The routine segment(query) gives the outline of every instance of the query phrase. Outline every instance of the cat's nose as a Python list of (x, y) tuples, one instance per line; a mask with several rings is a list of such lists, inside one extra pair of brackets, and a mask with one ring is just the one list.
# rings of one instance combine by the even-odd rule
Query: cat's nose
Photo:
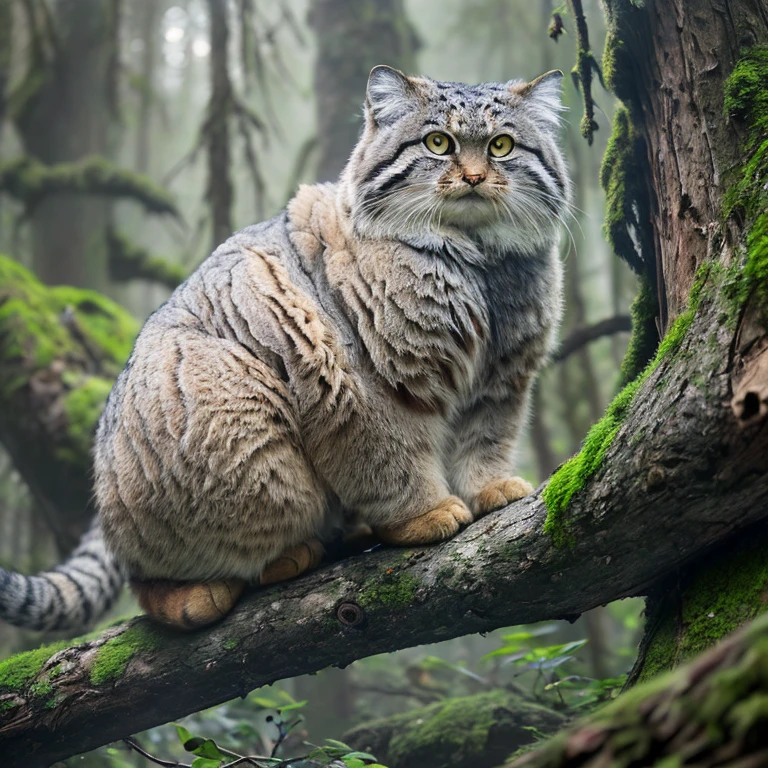
[(467, 173), (465, 172), (462, 177), (464, 182), (468, 183), (470, 186), (475, 187), (487, 178), (485, 173)]

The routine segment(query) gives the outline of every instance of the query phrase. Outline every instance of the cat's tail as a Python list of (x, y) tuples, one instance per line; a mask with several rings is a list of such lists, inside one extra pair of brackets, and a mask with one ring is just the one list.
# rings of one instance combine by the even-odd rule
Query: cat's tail
[(88, 628), (106, 612), (116, 599), (125, 580), (124, 574), (106, 548), (100, 529), (95, 523), (86, 534), (67, 561), (51, 570), (32, 576), (27, 576), (0, 568), (0, 619), (16, 626), (34, 630), (64, 630), (77, 632)]

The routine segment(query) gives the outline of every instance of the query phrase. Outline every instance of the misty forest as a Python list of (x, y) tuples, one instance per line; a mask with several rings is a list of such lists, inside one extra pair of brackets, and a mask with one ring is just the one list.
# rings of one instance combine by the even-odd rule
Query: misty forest
[(192, 766), (452, 768), (692, 766), (744, 768), (768, 765), (768, 569), (768, 4), (763, 0), (282, 0), (0, 0), (0, 620), (22, 575), (50, 572), (69, 557), (94, 519), (93, 438), (99, 417), (143, 323), (231, 233), (279, 214), (301, 185), (337, 180), (361, 132), (369, 73), (377, 64), (451, 83), (529, 81), (554, 69), (563, 71), (560, 140), (574, 188), (560, 234), (564, 309), (558, 339), (532, 390), (515, 471), (537, 489), (434, 545), (398, 547), (362, 538), (327, 546), (323, 564), (296, 579), (249, 590), (222, 622), (184, 633), (145, 617), (127, 585), (105, 615), (87, 616), (76, 630), (0, 624), (0, 764), (4, 766)]

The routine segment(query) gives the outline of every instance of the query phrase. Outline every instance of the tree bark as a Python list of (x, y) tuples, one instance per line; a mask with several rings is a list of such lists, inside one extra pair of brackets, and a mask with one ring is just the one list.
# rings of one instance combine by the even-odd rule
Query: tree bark
[(643, 385), (599, 468), (567, 505), (568, 547), (542, 529), (548, 514), (541, 491), (477, 522), (454, 539), (439, 546), (406, 551), (392, 550), (360, 556), (321, 570), (295, 582), (254, 592), (221, 624), (210, 631), (184, 635), (163, 631), (143, 617), (53, 656), (13, 688), (4, 687), (0, 700), (4, 714), (0, 731), (6, 759), (24, 758), (28, 766), (42, 765), (247, 692), (251, 688), (378, 653), (515, 624), (571, 617), (612, 600), (645, 593), (648, 587), (713, 544), (768, 516), (768, 426), (744, 431), (729, 405), (735, 367), (734, 332), (720, 323), (719, 294), (713, 293), (703, 303), (677, 353), (665, 358)]
[(212, 223), (212, 251), (233, 233), (231, 214), (234, 193), (231, 177), (231, 152), (229, 130), (229, 119), (233, 112), (234, 96), (229, 76), (228, 55), (229, 33), (228, 6), (226, 0), (208, 0), (211, 50), (210, 59), (211, 90), (206, 121), (203, 128), (208, 150), (208, 165), (207, 200), (211, 207)]
[[(116, 6), (109, 0), (62, 0), (53, 5), (55, 30), (49, 30), (42, 15), (36, 19), (37, 37), (25, 82), (20, 85), (17, 93), (15, 121), (28, 154), (49, 165), (78, 160), (92, 154), (108, 155), (112, 114), (109, 97), (115, 46), (113, 13)], [(110, 203), (95, 198), (61, 196), (45, 200), (36, 209), (31, 221), (35, 273), (48, 284), (68, 284), (105, 290), (108, 285), (105, 235)], [(27, 92), (23, 102), (18, 95)]]
[[(647, 270), (656, 274), (660, 325), (663, 331), (684, 309), (701, 264), (717, 263), (717, 268), (737, 271), (744, 256), (744, 245), (755, 215), (742, 204), (729, 211), (727, 191), (738, 182), (748, 155), (744, 146), (749, 127), (740, 116), (727, 115), (724, 100), (726, 80), (747, 48), (768, 43), (768, 8), (762, 0), (733, 0), (724, 4), (715, 0), (680, 0), (648, 2), (642, 8), (625, 0), (608, 1), (609, 33), (604, 60), (609, 83), (628, 107), (633, 130), (647, 148), (647, 162), (633, 187), (652, 191), (648, 239), (654, 243), (656, 264)], [(764, 564), (754, 553), (753, 541), (747, 536), (731, 541), (706, 560), (680, 570), (652, 589), (646, 633), (631, 681), (644, 680), (673, 667), (715, 643), (724, 634), (765, 609), (764, 592), (768, 587)], [(743, 373), (735, 373), (734, 389), (753, 379), (755, 403), (761, 399), (760, 391), (768, 391), (768, 367), (759, 360), (767, 342), (764, 301), (752, 285), (752, 295), (728, 321), (738, 327), (726, 365), (744, 366)], [(752, 172), (758, 186), (766, 182), (766, 171), (758, 166)], [(763, 191), (756, 209), (765, 211), (767, 202)], [(742, 412), (743, 431), (753, 428)], [(688, 452), (680, 450), (681, 459), (688, 459)], [(757, 81), (767, 82), (765, 72)]]
[(316, 34), (318, 49), (315, 73), (315, 88), (320, 160), (317, 175), (317, 181), (335, 181), (347, 160), (358, 137), (362, 123), (362, 107), (368, 75), (374, 65), (387, 64), (413, 74), (415, 52), (418, 46), (416, 35), (407, 18), (403, 0), (312, 0), (308, 21)]

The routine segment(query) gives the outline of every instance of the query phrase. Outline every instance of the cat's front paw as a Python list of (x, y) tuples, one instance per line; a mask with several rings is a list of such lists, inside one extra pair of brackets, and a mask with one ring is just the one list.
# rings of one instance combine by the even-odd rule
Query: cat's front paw
[(442, 541), (451, 537), (458, 532), (461, 525), (466, 525), (472, 522), (473, 518), (472, 514), (462, 500), (454, 496), (449, 496), (442, 501), (433, 509), (418, 517), (389, 526), (377, 527), (374, 531), (379, 538), (386, 543), (404, 546), (414, 546)]
[(477, 496), (473, 507), (475, 511), (475, 519), (479, 518), (492, 511), (501, 508), (514, 501), (524, 497), (533, 492), (533, 487), (524, 479), (516, 477), (498, 479), (487, 484)]

